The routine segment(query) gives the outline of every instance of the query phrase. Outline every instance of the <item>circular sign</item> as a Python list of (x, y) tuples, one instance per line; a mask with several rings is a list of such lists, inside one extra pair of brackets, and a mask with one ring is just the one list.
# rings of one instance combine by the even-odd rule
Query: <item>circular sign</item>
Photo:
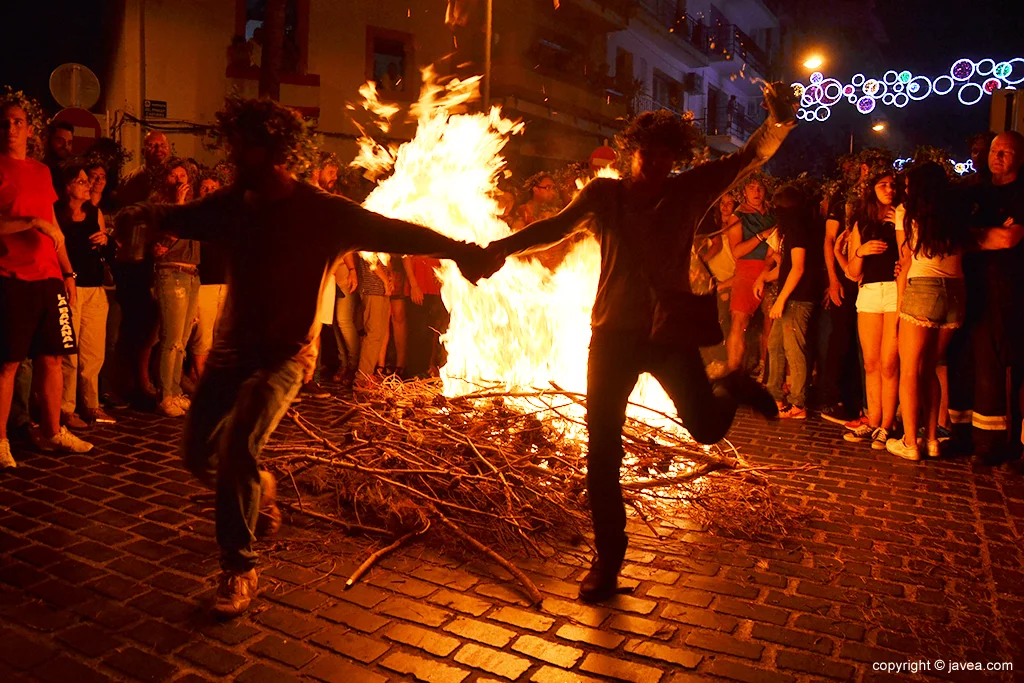
[(101, 126), (95, 115), (85, 109), (77, 108), (66, 108), (57, 113), (53, 119), (53, 123), (62, 122), (68, 123), (74, 126), (74, 135), (72, 143), (72, 153), (76, 155), (83, 155), (101, 136)]
[(56, 68), (51, 74), (49, 81), (50, 91), (56, 101), (63, 107), (68, 107), (89, 109), (94, 106), (99, 99), (100, 93), (100, 86), (98, 78), (88, 67), (77, 63), (66, 63)]

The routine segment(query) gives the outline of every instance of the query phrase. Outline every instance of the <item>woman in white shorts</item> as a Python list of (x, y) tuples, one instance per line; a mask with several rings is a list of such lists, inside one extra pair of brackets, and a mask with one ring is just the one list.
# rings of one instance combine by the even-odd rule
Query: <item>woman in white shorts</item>
[(864, 186), (849, 244), (849, 276), (860, 283), (856, 307), (858, 314), (858, 329), (864, 362), (868, 423), (843, 436), (847, 441), (870, 441), (872, 449), (884, 450), (895, 418), (899, 379), (897, 287), (895, 271), (899, 256), (895, 225), (895, 211), (898, 188), (893, 168), (884, 166), (873, 171)]
[(888, 439), (887, 449), (891, 454), (910, 460), (919, 460), (918, 425), (924, 424), (926, 453), (931, 457), (939, 457), (938, 424), (940, 388), (936, 370), (954, 333), (964, 320), (966, 293), (961, 258), (967, 232), (965, 211), (957, 204), (945, 170), (934, 161), (916, 166), (907, 173), (907, 197), (905, 207), (897, 209), (896, 226), (901, 235), (900, 316), (899, 353), (902, 370), (899, 394), (905, 431), (903, 439)]

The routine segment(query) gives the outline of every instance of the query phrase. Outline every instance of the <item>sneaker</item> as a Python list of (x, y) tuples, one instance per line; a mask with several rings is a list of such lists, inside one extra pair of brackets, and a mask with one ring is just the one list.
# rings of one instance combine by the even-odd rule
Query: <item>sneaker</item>
[(768, 419), (778, 419), (779, 411), (776, 402), (766, 388), (742, 371), (734, 371), (723, 379), (724, 385), (737, 403), (750, 406), (753, 410)]
[(276, 503), (276, 481), (273, 475), (265, 470), (260, 470), (261, 493), (259, 513), (255, 531), (255, 535), (259, 538), (265, 538), (274, 534), (279, 530), (282, 523), (282, 518), (279, 508)]
[(187, 412), (191, 407), (191, 401), (187, 396), (183, 395), (179, 395), (172, 398), (183, 410)]
[(940, 442), (945, 442), (950, 440), (953, 436), (951, 429), (946, 428), (940, 425), (937, 429), (937, 440)]
[(93, 444), (85, 441), (76, 436), (68, 430), (66, 426), (62, 426), (57, 434), (52, 437), (45, 437), (40, 432), (36, 432), (33, 436), (33, 441), (35, 445), (40, 451), (47, 452), (82, 453), (87, 453), (93, 449)]
[(600, 559), (597, 559), (582, 581), (579, 590), (579, 597), (582, 601), (591, 603), (604, 601), (618, 593), (618, 568), (614, 571), (603, 566)]
[(849, 430), (853, 431), (864, 425), (868, 425), (868, 419), (864, 414), (847, 422), (843, 423), (843, 427)]
[(157, 412), (163, 416), (176, 418), (184, 416), (186, 411), (178, 401), (176, 401), (174, 397), (168, 397), (163, 399), (157, 407)]
[(889, 437), (888, 432), (886, 429), (879, 427), (872, 432), (871, 439), (871, 448), (875, 450), (886, 450), (886, 444)]
[(931, 458), (937, 458), (941, 457), (941, 451), (940, 447), (941, 439), (935, 440), (926, 440), (925, 444), (927, 456)]
[(847, 427), (850, 431), (842, 436), (845, 441), (854, 443), (866, 441), (871, 438), (875, 430), (872, 426), (866, 424), (860, 424), (853, 428)]
[(246, 611), (257, 592), (258, 579), (256, 569), (251, 569), (245, 572), (226, 571), (222, 572), (212, 612), (215, 617), (221, 619), (230, 619), (240, 615)]
[(311, 381), (304, 384), (303, 385), (300, 390), (300, 395), (310, 398), (319, 399), (326, 399), (331, 397), (331, 393), (325, 389), (316, 381)]
[[(885, 440), (885, 450), (892, 454), (905, 459), (913, 461), (920, 461), (920, 456), (919, 449), (916, 443), (912, 446), (904, 443), (903, 439), (896, 439), (894, 438)], [(879, 431), (885, 432), (879, 427)]]
[(790, 405), (779, 411), (779, 418), (784, 419), (805, 420), (807, 417), (807, 409), (803, 406)]
[(90, 425), (84, 421), (76, 414), (72, 412), (61, 412), (60, 424), (69, 428), (78, 430), (87, 429)]
[(117, 423), (116, 419), (109, 415), (101, 408), (97, 408), (86, 412), (84, 417), (90, 422), (94, 424), (103, 424), (112, 425)]
[(14, 460), (9, 440), (5, 438), (6, 439), (0, 439), (0, 469), (13, 468), (17, 466), (16, 460)]
[(823, 407), (819, 413), (821, 418), (829, 422), (843, 426), (855, 417), (841, 404), (836, 404)]

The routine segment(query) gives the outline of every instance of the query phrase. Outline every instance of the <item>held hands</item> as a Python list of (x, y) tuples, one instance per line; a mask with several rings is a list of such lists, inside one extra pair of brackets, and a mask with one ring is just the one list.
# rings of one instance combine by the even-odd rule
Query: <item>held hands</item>
[(160, 243), (158, 243), (153, 245), (152, 249), (152, 253), (155, 258), (161, 258), (168, 253), (169, 249), (168, 247)]
[(494, 274), (504, 264), (506, 253), (500, 242), (494, 242), (485, 249), (475, 244), (468, 244), (462, 254), (455, 259), (462, 275), (473, 284)]

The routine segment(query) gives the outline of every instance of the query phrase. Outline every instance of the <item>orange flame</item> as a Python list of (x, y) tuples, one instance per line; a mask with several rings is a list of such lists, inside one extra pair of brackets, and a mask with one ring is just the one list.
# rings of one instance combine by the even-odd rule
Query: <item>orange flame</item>
[[(443, 301), (452, 315), (448, 332), (442, 337), (449, 359), (441, 374), (447, 395), (459, 395), (496, 385), (506, 389), (549, 388), (553, 382), (567, 391), (585, 393), (591, 312), (600, 268), (600, 246), (592, 236), (577, 243), (554, 274), (533, 259), (510, 259), (498, 273), (474, 286), (461, 277), (455, 264), (444, 262), (439, 270)], [(379, 213), (431, 227), (451, 237), (486, 244), (510, 234), (510, 228), (499, 218), (501, 211), (495, 198), (498, 178), (506, 166), (501, 152), (511, 136), (521, 132), (525, 124), (505, 118), (497, 106), (484, 113), (452, 113), (478, 97), (479, 78), (441, 82), (430, 68), (426, 68), (421, 99), (410, 109), (418, 122), (415, 138), (394, 150), (391, 175), (379, 183), (363, 205)], [(648, 376), (643, 376), (631, 400), (674, 415), (674, 409), (659, 385)], [(381, 163), (381, 155), (370, 147), (375, 143), (362, 141), (360, 156), (353, 164)], [(564, 412), (579, 420), (582, 411), (576, 404), (565, 404)], [(617, 177), (616, 171), (608, 166), (599, 175)], [(642, 411), (644, 420), (651, 423), (652, 414)]]

